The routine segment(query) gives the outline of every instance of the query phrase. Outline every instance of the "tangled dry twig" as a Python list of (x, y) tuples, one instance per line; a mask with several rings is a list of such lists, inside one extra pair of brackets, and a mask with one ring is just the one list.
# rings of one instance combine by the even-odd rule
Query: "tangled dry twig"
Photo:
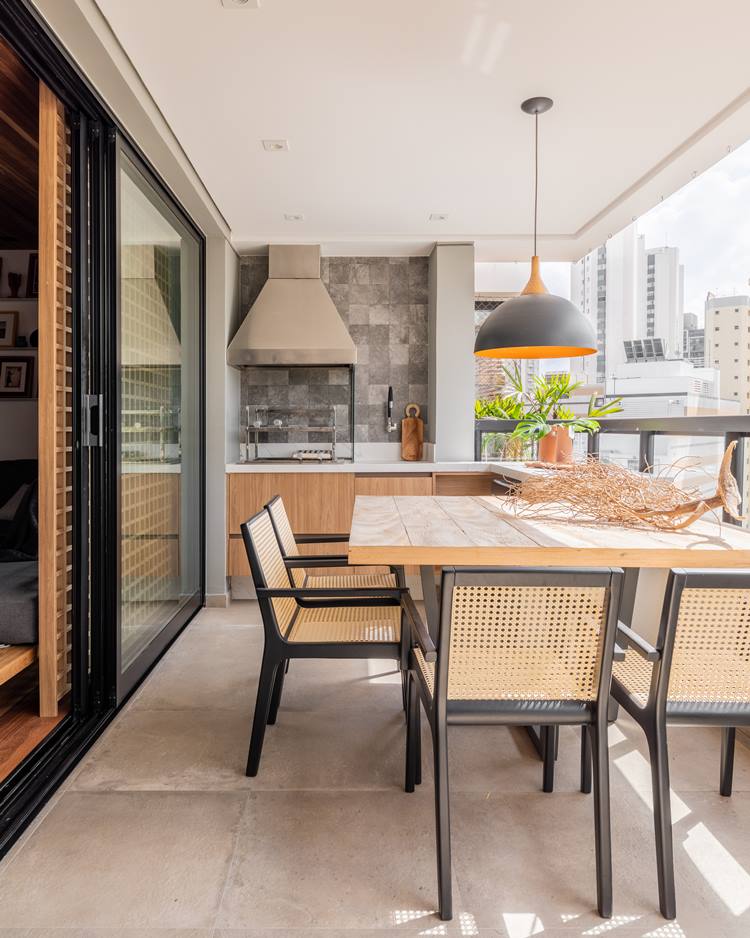
[(546, 514), (560, 516), (558, 506), (564, 506), (566, 518), (583, 522), (613, 524), (650, 529), (677, 530), (688, 526), (704, 514), (715, 509), (724, 509), (733, 518), (742, 520), (739, 489), (731, 471), (731, 462), (736, 442), (731, 442), (722, 459), (715, 495), (702, 499), (697, 492), (684, 490), (662, 474), (636, 473), (617, 465), (604, 463), (592, 458), (584, 463), (567, 466), (564, 472), (552, 472), (522, 481), (510, 491), (510, 505), (517, 515), (540, 517)]

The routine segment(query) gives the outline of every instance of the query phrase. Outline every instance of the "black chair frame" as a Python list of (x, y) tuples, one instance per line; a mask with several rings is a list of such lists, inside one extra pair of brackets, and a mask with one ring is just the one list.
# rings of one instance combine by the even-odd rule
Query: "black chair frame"
[[(291, 659), (392, 659), (398, 661), (402, 672), (407, 673), (410, 645), (410, 625), (418, 614), (405, 587), (369, 589), (327, 589), (323, 596), (321, 589), (287, 588), (269, 588), (260, 565), (252, 540), (250, 526), (260, 516), (269, 514), (264, 509), (240, 526), (262, 617), (265, 639), (246, 772), (251, 778), (258, 774), (266, 726), (275, 724), (282, 695), (286, 666)], [(401, 633), (399, 642), (289, 642), (286, 637), (294, 625), (296, 610), (285, 636), (280, 629), (272, 602), (276, 598), (293, 598), (299, 608), (321, 608), (363, 606), (399, 606), (401, 610)]]
[[(408, 691), (405, 790), (412, 793), (421, 780), (421, 754), (420, 699), (424, 708), (432, 734), (434, 764), (439, 915), (443, 921), (452, 919), (452, 895), (447, 729), (449, 725), (525, 725), (536, 723), (545, 728), (563, 725), (582, 725), (588, 737), (593, 763), (597, 893), (598, 911), (603, 918), (612, 916), (612, 871), (608, 747), (608, 705), (618, 612), (623, 572), (619, 569), (475, 568), (445, 568), (442, 572), (440, 626), (437, 651), (425, 625), (412, 627), (412, 637), (425, 657), (437, 655), (433, 694), (425, 685), (413, 655), (410, 660)], [(610, 590), (606, 625), (601, 637), (600, 666), (598, 677), (597, 702), (560, 701), (561, 706), (552, 708), (549, 701), (522, 700), (478, 701), (449, 700), (447, 696), (453, 589), (464, 586), (601, 586)], [(548, 747), (552, 747), (549, 731), (546, 736)]]
[(636, 632), (620, 623), (618, 630), (618, 644), (633, 651), (653, 665), (648, 700), (643, 707), (614, 676), (611, 695), (638, 723), (646, 736), (651, 766), (657, 872), (660, 910), (665, 919), (675, 919), (676, 911), (667, 730), (667, 724), (707, 725), (722, 727), (719, 791), (722, 796), (731, 796), (735, 745), (735, 726), (750, 725), (750, 705), (701, 702), (669, 702), (668, 697), (670, 673), (675, 643), (682, 595), (685, 589), (750, 589), (750, 573), (742, 570), (696, 570), (672, 569), (669, 574), (656, 642), (652, 644)]

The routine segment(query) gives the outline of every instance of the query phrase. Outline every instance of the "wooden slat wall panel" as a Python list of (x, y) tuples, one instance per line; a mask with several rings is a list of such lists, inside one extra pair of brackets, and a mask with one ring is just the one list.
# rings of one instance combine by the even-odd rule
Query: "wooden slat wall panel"
[(73, 563), (73, 456), (72, 421), (73, 397), (71, 196), (70, 179), (70, 137), (63, 106), (47, 87), (40, 83), (39, 94), (39, 521), (39, 633), (40, 716), (50, 717), (58, 714), (58, 701), (70, 690), (71, 670)]

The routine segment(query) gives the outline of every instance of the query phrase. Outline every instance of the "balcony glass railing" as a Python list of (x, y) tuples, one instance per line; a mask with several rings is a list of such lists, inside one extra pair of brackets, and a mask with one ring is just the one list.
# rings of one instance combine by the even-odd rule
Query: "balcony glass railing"
[[(600, 420), (600, 431), (592, 435), (576, 434), (574, 453), (581, 458), (589, 454), (634, 470), (663, 473), (685, 489), (705, 495), (714, 494), (721, 457), (732, 440), (738, 441), (731, 468), (742, 494), (742, 513), (748, 515), (750, 506), (750, 443), (745, 443), (750, 434), (750, 415), (641, 418), (612, 418)], [(475, 458), (480, 461), (526, 460), (534, 457), (533, 446), (523, 445), (510, 437), (517, 421), (484, 418), (475, 421)], [(750, 522), (745, 520), (742, 525), (750, 528)]]

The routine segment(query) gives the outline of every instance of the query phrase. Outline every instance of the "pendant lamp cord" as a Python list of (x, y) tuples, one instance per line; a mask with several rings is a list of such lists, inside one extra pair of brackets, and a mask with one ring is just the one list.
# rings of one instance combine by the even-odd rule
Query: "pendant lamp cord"
[(537, 228), (538, 184), (538, 113), (535, 113), (535, 151), (534, 155), (535, 163), (534, 192), (534, 246), (533, 255), (537, 256)]

